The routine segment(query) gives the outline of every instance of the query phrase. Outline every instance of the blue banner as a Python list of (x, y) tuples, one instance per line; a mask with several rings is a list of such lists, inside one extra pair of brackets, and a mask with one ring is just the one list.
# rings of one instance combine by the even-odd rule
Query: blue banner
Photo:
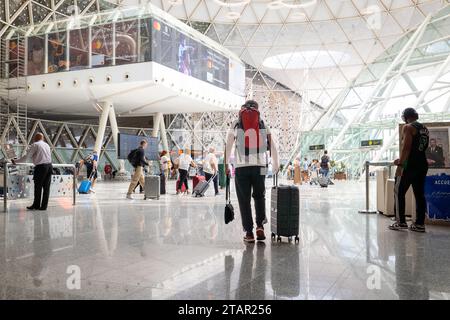
[(427, 176), (425, 186), (425, 195), (427, 203), (428, 215), (431, 220), (445, 220), (450, 221), (450, 175), (444, 174), (440, 174), (442, 175)]

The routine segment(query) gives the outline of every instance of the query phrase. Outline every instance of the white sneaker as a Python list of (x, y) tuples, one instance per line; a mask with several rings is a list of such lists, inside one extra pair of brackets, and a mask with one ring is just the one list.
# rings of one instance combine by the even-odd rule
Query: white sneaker
[(132, 200), (133, 199), (131, 195), (132, 194), (127, 194), (126, 199), (131, 199)]

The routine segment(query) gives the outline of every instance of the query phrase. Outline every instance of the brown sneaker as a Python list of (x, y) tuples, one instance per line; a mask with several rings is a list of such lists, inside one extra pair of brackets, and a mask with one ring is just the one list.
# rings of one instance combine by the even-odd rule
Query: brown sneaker
[(244, 237), (244, 242), (250, 243), (254, 243), (255, 241), (254, 235), (253, 232), (247, 232), (245, 236)]
[(265, 240), (266, 238), (264, 231), (264, 228), (260, 227), (259, 227), (257, 228), (256, 229), (256, 240), (261, 241)]

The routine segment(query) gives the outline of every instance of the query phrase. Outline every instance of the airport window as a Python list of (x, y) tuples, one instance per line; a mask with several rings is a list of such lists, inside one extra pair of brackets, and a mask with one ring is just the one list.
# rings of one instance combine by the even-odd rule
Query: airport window
[(151, 45), (152, 25), (152, 21), (149, 17), (148, 19), (144, 19), (140, 20), (140, 55), (139, 62), (142, 62), (151, 61)]
[(52, 73), (67, 70), (68, 65), (67, 54), (67, 32), (57, 32), (55, 33), (48, 34), (48, 73)]
[(39, 36), (28, 37), (28, 58), (27, 75), (38, 75), (44, 73), (45, 63), (45, 39), (43, 35)]
[(89, 28), (84, 28), (86, 29), (71, 30), (69, 39), (70, 45), (70, 70), (77, 70), (84, 69), (89, 67)]
[(103, 25), (92, 27), (92, 67), (98, 67), (109, 66), (113, 64), (113, 24), (107, 24)]
[(23, 53), (23, 48), (19, 48), (18, 40), (17, 39), (13, 39), (8, 41), (7, 48), (8, 48), (7, 53), (8, 69), (8, 73), (7, 77), (17, 77), (18, 74), (23, 75), (23, 71), (19, 71), (19, 67), (18, 63), (21, 53), (22, 51)]
[(138, 36), (138, 19), (133, 21), (125, 21), (116, 23), (115, 42), (116, 40), (116, 65), (128, 64), (137, 62)]

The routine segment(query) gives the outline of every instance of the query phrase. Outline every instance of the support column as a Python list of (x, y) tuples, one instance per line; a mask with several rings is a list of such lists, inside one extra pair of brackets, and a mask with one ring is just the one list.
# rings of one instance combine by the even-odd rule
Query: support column
[(160, 124), (161, 120), (162, 122), (163, 114), (159, 112), (160, 113), (156, 113), (153, 117), (153, 126), (152, 137), (157, 137)]
[(94, 151), (96, 151), (100, 159), (100, 155), (105, 133), (108, 118), (110, 109), (112, 103), (108, 101), (98, 103), (100, 104), (102, 108), (102, 112), (100, 117), (98, 129), (97, 136), (95, 144)]
[(109, 114), (109, 121), (113, 138), (113, 140), (116, 152), (118, 149), (118, 137), (119, 131), (117, 123), (117, 121), (114, 108), (112, 104), (110, 107)]
[(162, 141), (163, 149), (163, 150), (167, 150), (165, 151), (169, 152), (168, 142), (167, 140), (166, 129), (164, 119), (164, 117), (163, 116), (160, 122), (160, 132)]

